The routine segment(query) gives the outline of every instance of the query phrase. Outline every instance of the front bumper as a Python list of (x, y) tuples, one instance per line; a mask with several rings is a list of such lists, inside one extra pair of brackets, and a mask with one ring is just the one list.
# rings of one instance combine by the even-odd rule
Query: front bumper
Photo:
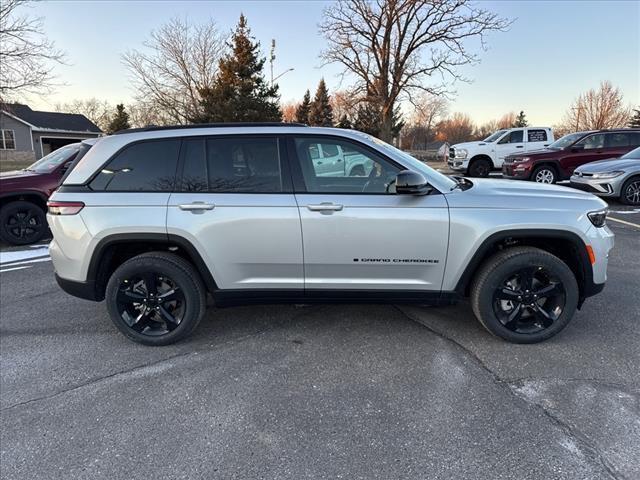
[(531, 167), (525, 164), (511, 163), (503, 163), (502, 170), (503, 178), (516, 179), (521, 180), (525, 180), (529, 178), (531, 171)]
[(574, 188), (600, 196), (619, 196), (619, 190), (615, 182), (616, 178), (610, 179), (595, 179), (587, 177), (581, 177), (574, 175), (570, 177), (570, 186)]
[(467, 167), (466, 168), (465, 162), (464, 160), (460, 160), (450, 159), (446, 162), (451, 170), (460, 171), (465, 171)]

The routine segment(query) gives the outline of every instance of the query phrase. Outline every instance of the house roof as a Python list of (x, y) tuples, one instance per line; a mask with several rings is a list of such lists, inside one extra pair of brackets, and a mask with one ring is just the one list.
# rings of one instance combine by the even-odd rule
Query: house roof
[(77, 114), (56, 112), (34, 111), (29, 106), (15, 103), (16, 104), (6, 104), (1, 108), (6, 112), (29, 124), (37, 129), (78, 132), (102, 133), (102, 131), (92, 122), (82, 114)]

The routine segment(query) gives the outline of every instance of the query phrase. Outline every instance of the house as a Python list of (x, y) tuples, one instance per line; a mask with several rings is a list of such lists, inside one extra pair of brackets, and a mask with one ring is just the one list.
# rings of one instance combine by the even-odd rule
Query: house
[(34, 161), (65, 145), (101, 135), (102, 131), (93, 123), (83, 115), (66, 113), (38, 111), (33, 110), (25, 104), (0, 104), (0, 160), (4, 160), (20, 162)]

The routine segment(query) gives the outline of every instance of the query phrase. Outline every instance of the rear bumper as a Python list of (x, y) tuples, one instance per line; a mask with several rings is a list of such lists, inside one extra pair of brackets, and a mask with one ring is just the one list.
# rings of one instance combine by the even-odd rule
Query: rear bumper
[(71, 295), (82, 299), (94, 301), (102, 301), (103, 299), (98, 296), (95, 286), (95, 282), (91, 281), (87, 282), (81, 282), (65, 279), (61, 277), (56, 272), (55, 277), (56, 281), (62, 290)]

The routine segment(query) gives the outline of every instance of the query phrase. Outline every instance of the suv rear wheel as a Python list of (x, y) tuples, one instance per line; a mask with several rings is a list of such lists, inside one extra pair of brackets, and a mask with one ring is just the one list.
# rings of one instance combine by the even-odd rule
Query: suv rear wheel
[(552, 184), (556, 183), (557, 179), (557, 174), (555, 168), (551, 166), (545, 165), (535, 168), (532, 174), (531, 179), (537, 183)]
[(13, 245), (24, 245), (34, 243), (42, 239), (48, 230), (45, 213), (39, 206), (31, 202), (19, 200), (11, 202), (7, 204), (0, 209), (0, 238), (6, 242)]
[(162, 252), (152, 252), (139, 255), (128, 260), (118, 267), (109, 279), (106, 290), (107, 307), (112, 320), (118, 329), (131, 340), (147, 345), (167, 345), (178, 341), (187, 336), (196, 328), (206, 310), (206, 301), (205, 288), (199, 275), (192, 265), (179, 256)]
[(513, 343), (537, 343), (552, 337), (566, 327), (576, 311), (578, 300), (578, 287), (574, 274), (564, 262), (546, 251), (531, 247), (514, 247), (498, 253), (484, 263), (474, 280), (471, 292), (471, 303), (474, 313), (483, 326), (493, 334)]

